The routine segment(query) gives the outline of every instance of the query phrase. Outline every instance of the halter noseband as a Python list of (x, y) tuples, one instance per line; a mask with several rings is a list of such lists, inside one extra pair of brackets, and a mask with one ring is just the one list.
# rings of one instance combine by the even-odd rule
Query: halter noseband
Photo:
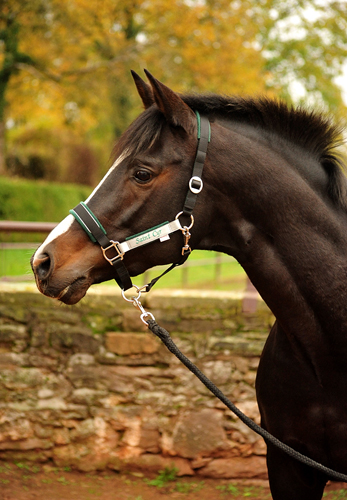
[[(83, 202), (79, 203), (75, 208), (69, 211), (75, 218), (93, 242), (97, 242), (101, 247), (104, 257), (114, 268), (116, 272), (116, 281), (123, 291), (127, 290), (133, 287), (129, 273), (123, 261), (124, 254), (129, 251), (157, 240), (164, 241), (170, 239), (170, 234), (179, 230), (183, 233), (184, 240), (184, 244), (182, 248), (182, 257), (180, 261), (171, 265), (163, 274), (153, 280), (145, 287), (147, 291), (165, 274), (175, 267), (184, 263), (191, 251), (189, 244), (190, 235), (189, 231), (195, 222), (192, 213), (196, 202), (197, 196), (203, 188), (202, 173), (206, 156), (208, 144), (210, 142), (211, 132), (210, 124), (207, 117), (201, 115), (196, 111), (198, 130), (198, 142), (196, 155), (193, 168), (192, 176), (189, 182), (189, 189), (187, 193), (183, 209), (172, 222), (165, 222), (128, 238), (123, 242), (114, 241), (108, 238), (106, 231), (100, 222), (87, 205)], [(191, 222), (189, 226), (182, 226), (179, 220), (181, 216), (189, 217)]]

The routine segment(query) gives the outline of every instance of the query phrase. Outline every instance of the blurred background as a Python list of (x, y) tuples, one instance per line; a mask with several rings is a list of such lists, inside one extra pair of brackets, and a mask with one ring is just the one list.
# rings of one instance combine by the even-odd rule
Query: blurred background
[[(7, 221), (59, 222), (69, 209), (85, 198), (110, 166), (109, 158), (114, 142), (141, 111), (141, 104), (130, 74), (130, 68), (143, 75), (142, 69), (147, 68), (156, 77), (178, 92), (215, 92), (225, 94), (257, 95), (264, 94), (283, 98), (288, 102), (332, 113), (337, 121), (346, 118), (347, 86), (347, 1), (323, 0), (45, 0), (0, 0), (0, 219)], [(246, 278), (240, 266), (229, 257), (207, 252), (194, 252), (186, 267), (163, 280), (162, 286), (176, 286), (242, 289)], [(45, 233), (17, 232), (7, 227), (0, 230), (0, 281), (32, 279), (29, 262), (33, 249), (45, 237)]]

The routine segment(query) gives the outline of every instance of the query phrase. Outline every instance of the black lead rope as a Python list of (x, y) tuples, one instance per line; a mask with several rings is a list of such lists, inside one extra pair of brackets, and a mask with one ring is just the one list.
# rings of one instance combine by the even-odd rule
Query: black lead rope
[(347, 475), (335, 471), (313, 460), (290, 447), (279, 440), (248, 417), (230, 401), (218, 387), (203, 373), (199, 369), (194, 363), (182, 353), (172, 339), (168, 331), (158, 325), (156, 321), (149, 318), (146, 322), (149, 328), (165, 345), (206, 387), (210, 391), (222, 402), (245, 424), (252, 430), (262, 437), (268, 443), (270, 443), (295, 459), (322, 472), (332, 479), (340, 481), (347, 482)]

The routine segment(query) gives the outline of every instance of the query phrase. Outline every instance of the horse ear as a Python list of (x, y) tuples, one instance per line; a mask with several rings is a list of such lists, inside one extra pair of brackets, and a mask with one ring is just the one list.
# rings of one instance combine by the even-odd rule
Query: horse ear
[(138, 92), (141, 98), (144, 105), (145, 109), (149, 108), (151, 105), (155, 104), (153, 93), (151, 86), (146, 83), (139, 75), (132, 70), (131, 69), (132, 76), (134, 80)]
[(188, 105), (177, 94), (155, 78), (146, 70), (144, 70), (149, 81), (152, 87), (154, 99), (158, 107), (162, 112), (167, 120), (173, 125), (182, 127), (186, 132), (190, 133), (194, 127), (195, 121), (195, 117), (194, 113)]

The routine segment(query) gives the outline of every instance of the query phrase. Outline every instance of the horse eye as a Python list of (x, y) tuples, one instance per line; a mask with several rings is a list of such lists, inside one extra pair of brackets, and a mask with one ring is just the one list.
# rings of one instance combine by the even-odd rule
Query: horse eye
[(141, 183), (144, 183), (150, 181), (152, 177), (152, 175), (149, 171), (145, 170), (139, 170), (137, 171), (136, 171), (134, 176), (137, 181)]

